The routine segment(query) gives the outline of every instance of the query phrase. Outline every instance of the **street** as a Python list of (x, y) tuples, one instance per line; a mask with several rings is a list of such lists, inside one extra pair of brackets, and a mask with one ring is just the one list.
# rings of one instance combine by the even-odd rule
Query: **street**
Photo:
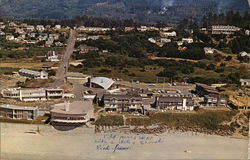
[(56, 87), (60, 86), (64, 84), (64, 79), (65, 75), (67, 72), (68, 71), (70, 58), (73, 52), (76, 38), (76, 32), (73, 30), (70, 31), (70, 36), (67, 43), (67, 48), (66, 46), (65, 52), (62, 58), (61, 57), (61, 62), (56, 74), (56, 79), (52, 85), (51, 87)]

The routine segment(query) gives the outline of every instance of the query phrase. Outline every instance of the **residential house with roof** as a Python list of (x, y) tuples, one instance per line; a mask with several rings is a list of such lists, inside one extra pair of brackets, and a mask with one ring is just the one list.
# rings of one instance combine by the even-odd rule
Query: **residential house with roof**
[(240, 82), (241, 86), (250, 86), (250, 79), (240, 79)]
[(46, 55), (46, 61), (51, 62), (58, 62), (59, 61), (58, 57), (58, 53), (55, 51), (48, 51)]

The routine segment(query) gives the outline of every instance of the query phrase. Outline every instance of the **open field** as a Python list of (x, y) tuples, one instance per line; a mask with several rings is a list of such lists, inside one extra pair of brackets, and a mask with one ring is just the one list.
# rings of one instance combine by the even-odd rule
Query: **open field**
[(4, 67), (13, 68), (22, 68), (37, 69), (41, 69), (43, 63), (41, 62), (37, 62), (29, 63), (25, 62), (9, 63), (2, 63), (1, 61), (0, 66), (0, 68)]
[[(94, 129), (92, 128), (81, 127), (70, 131), (61, 131), (55, 130), (52, 126), (42, 125), (8, 124), (6, 123), (1, 123), (1, 160), (45, 160), (53, 160), (57, 159), (66, 160), (72, 159), (77, 160), (117, 160), (115, 159), (124, 160), (130, 159), (133, 160), (152, 160), (157, 158), (157, 160), (178, 159), (195, 159), (199, 160), (206, 159), (247, 159), (248, 140), (206, 135), (202, 134), (195, 134), (190, 132), (186, 133), (166, 133), (158, 135), (144, 135), (116, 133), (102, 133), (94, 134)], [(126, 139), (125, 136), (131, 136), (135, 139), (132, 144), (123, 142), (113, 141), (116, 143), (109, 142), (107, 137), (114, 137)], [(144, 140), (140, 140), (144, 137), (149, 137), (154, 140), (158, 140), (159, 141), (149, 144), (145, 143), (151, 141)], [(124, 149), (114, 151), (111, 148), (117, 144)], [(101, 140), (107, 140), (103, 145)]]

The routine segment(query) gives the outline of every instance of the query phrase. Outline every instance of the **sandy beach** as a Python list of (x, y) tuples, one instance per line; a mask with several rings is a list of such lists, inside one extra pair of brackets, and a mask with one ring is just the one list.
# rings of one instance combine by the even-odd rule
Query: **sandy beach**
[(248, 140), (244, 139), (237, 139), (226, 137), (189, 133), (166, 133), (159, 135), (145, 135), (116, 133), (101, 133), (95, 134), (93, 128), (82, 127), (69, 131), (59, 131), (50, 126), (39, 125), (40, 133), (36, 133), (37, 125), (15, 124), (1, 123), (1, 160), (59, 160), (117, 160), (115, 159), (124, 160), (130, 159), (133, 160), (152, 160), (181, 159), (247, 159), (248, 144)]

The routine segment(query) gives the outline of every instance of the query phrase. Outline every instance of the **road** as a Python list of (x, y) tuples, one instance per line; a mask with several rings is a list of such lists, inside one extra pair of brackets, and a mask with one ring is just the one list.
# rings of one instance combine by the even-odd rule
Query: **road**
[(67, 42), (67, 46), (65, 50), (65, 52), (62, 58), (61, 57), (61, 62), (58, 70), (57, 71), (56, 75), (56, 79), (54, 83), (53, 82), (52, 87), (56, 87), (60, 86), (64, 84), (64, 79), (69, 67), (69, 64), (70, 58), (73, 52), (76, 38), (76, 32), (73, 30), (70, 31), (70, 36)]

